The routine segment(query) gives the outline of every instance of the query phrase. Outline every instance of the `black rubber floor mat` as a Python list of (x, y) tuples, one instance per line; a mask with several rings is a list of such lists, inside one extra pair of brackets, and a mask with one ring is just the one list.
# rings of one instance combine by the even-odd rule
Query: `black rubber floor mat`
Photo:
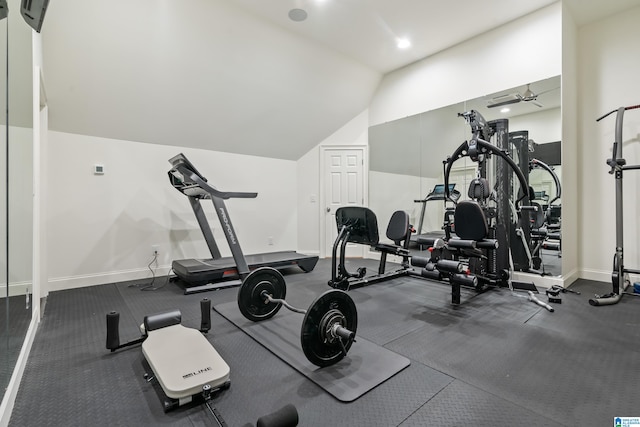
[(345, 402), (353, 401), (404, 369), (410, 365), (410, 360), (375, 344), (363, 338), (357, 338), (346, 357), (336, 364), (321, 369), (309, 362), (303, 354), (300, 343), (300, 328), (302, 316), (288, 313), (280, 314), (264, 322), (254, 323), (244, 318), (238, 308), (237, 303), (232, 302), (214, 306), (215, 310), (281, 359), (339, 400)]

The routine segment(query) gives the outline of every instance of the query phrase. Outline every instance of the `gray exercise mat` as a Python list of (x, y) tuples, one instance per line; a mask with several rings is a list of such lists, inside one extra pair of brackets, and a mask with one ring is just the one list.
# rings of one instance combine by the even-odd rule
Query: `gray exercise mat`
[(308, 361), (302, 350), (300, 342), (300, 333), (303, 317), (297, 314), (280, 311), (272, 318), (263, 322), (255, 323), (244, 318), (240, 312), (236, 301), (214, 306), (214, 310), (220, 314), (285, 362), (342, 402), (352, 402), (410, 365), (410, 360), (396, 353), (386, 349), (361, 337), (357, 337), (346, 357), (334, 365), (320, 369)]

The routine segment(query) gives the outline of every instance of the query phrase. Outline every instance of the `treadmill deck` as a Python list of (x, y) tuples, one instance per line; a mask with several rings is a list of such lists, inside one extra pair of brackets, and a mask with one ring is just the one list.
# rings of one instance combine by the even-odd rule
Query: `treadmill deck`
[[(233, 257), (224, 257), (217, 259), (192, 259), (174, 260), (172, 264), (172, 268), (176, 275), (190, 286), (199, 286), (214, 282), (236, 279), (240, 278)], [(311, 256), (298, 253), (294, 251), (281, 251), (277, 252), (247, 255), (245, 257), (250, 270), (266, 266), (281, 269), (298, 266), (304, 271), (308, 272), (313, 270), (318, 260), (318, 256)]]

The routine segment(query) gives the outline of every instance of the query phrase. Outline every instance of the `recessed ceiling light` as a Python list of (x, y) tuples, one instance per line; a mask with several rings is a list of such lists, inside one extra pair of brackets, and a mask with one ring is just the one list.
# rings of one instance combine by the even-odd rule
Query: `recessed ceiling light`
[(503, 108), (499, 111), (502, 113), (506, 113), (510, 112), (510, 108), (505, 108), (507, 107)]
[(409, 39), (404, 38), (401, 38), (397, 39), (397, 47), (400, 49), (405, 49), (410, 47), (411, 45), (411, 43)]
[(289, 11), (288, 14), (289, 17), (292, 21), (299, 22), (306, 20), (307, 16), (308, 16), (306, 11), (302, 9), (294, 8)]

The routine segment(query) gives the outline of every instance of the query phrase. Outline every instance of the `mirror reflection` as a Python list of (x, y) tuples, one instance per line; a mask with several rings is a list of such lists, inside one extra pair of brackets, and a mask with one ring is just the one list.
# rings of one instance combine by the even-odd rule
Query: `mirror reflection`
[[(11, 344), (10, 300), (7, 296), (9, 288), (7, 277), (6, 258), (7, 260), (6, 241), (7, 207), (6, 202), (6, 174), (2, 173), (0, 180), (0, 242), (2, 242), (0, 249), (0, 282), (3, 286), (0, 290), (0, 312), (2, 328), (0, 335), (2, 339), (0, 343), (0, 385), (0, 399), (8, 384), (15, 360), (10, 349)], [(0, 24), (0, 125), (0, 168), (3, 172), (7, 164), (6, 160), (7, 122), (7, 107), (6, 103), (7, 85), (7, 34), (8, 28), (6, 19), (1, 19)]]
[(33, 132), (32, 30), (24, 21), (20, 13), (20, 1), (8, 0), (8, 17), (0, 21), (0, 40), (1, 52), (0, 96), (2, 107), (2, 131), (0, 161), (2, 173), (0, 188), (2, 226), (0, 230), (2, 245), (0, 261), (2, 288), (0, 293), (3, 330), (2, 334), (2, 367), (0, 371), (0, 390), (4, 393), (12, 374), (32, 316), (31, 286), (32, 282), (33, 190)]
[[(561, 274), (561, 144), (560, 75), (551, 78), (512, 88), (460, 103), (371, 127), (369, 131), (370, 163), (369, 188), (370, 207), (378, 217), (379, 224), (386, 224), (395, 210), (408, 211), (417, 234), (444, 234), (443, 225), (458, 200), (468, 199), (469, 184), (478, 174), (478, 164), (465, 157), (454, 163), (449, 176), (449, 184), (455, 200), (445, 200), (442, 194), (444, 177), (443, 163), (461, 143), (471, 137), (469, 125), (457, 114), (475, 109), (488, 121), (508, 119), (510, 154), (515, 161), (522, 160), (521, 169), (528, 180), (533, 204), (540, 205), (540, 215), (530, 216), (531, 226), (525, 242), (512, 242), (510, 246), (522, 244), (522, 260), (514, 266), (516, 271), (557, 276)], [(519, 185), (513, 184), (513, 191), (518, 191)]]

